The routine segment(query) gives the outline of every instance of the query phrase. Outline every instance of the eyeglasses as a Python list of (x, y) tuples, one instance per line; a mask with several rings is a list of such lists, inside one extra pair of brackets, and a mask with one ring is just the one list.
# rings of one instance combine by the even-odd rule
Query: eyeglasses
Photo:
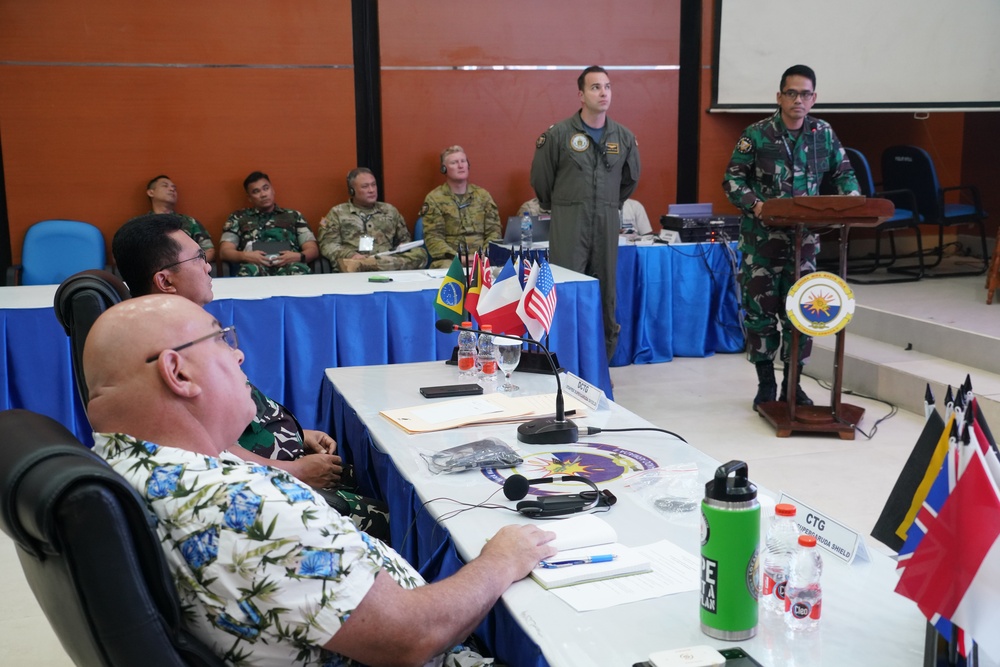
[[(200, 342), (212, 339), (220, 338), (226, 342), (232, 350), (238, 350), (238, 338), (235, 324), (209, 334), (178, 346), (168, 349), (176, 352), (192, 346)], [(156, 361), (162, 353), (161, 352), (146, 359), (146, 363), (151, 363)]]
[(171, 268), (177, 266), (186, 262), (197, 260), (199, 259), (208, 264), (207, 256), (204, 249), (200, 249), (197, 254), (193, 257), (175, 262), (164, 266), (157, 270), (157, 272)]
[(797, 97), (801, 98), (805, 102), (809, 102), (815, 95), (814, 91), (798, 91), (793, 89), (789, 89), (779, 93), (789, 101), (794, 101)]

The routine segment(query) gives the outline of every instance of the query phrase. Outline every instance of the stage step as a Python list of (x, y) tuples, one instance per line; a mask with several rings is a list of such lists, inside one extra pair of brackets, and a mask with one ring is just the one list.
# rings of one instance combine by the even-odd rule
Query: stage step
[[(923, 413), (923, 387), (929, 382), (940, 409), (948, 385), (955, 387), (969, 375), (987, 421), (996, 430), (1000, 420), (1000, 338), (961, 330), (949, 324), (942, 324), (864, 307), (859, 304), (845, 339), (843, 389), (886, 401), (910, 412)], [(805, 375), (832, 383), (835, 336), (814, 338), (812, 359), (805, 369)], [(850, 398), (845, 395), (843, 400), (850, 404)]]

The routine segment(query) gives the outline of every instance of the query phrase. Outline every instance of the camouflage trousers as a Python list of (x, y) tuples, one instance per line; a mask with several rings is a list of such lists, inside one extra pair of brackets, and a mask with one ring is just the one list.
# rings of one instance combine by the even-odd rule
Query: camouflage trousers
[[(781, 361), (788, 361), (794, 328), (786, 313), (785, 300), (789, 290), (795, 282), (794, 260), (759, 256), (745, 252), (742, 257), (739, 277), (741, 286), (747, 356), (751, 363), (774, 360), (780, 350)], [(816, 271), (816, 246), (805, 245), (801, 257), (800, 274), (805, 275)], [(800, 333), (799, 338), (799, 363), (804, 363), (811, 354), (812, 338)]]
[(364, 496), (345, 486), (338, 486), (328, 489), (322, 489), (321, 494), (330, 506), (342, 515), (350, 519), (358, 529), (390, 545), (390, 539), (388, 505), (382, 501)]
[(294, 262), (294, 263), (279, 267), (268, 267), (256, 264), (244, 263), (240, 264), (238, 269), (237, 276), (243, 277), (252, 276), (277, 276), (311, 274), (311, 270), (308, 265), (300, 262)]

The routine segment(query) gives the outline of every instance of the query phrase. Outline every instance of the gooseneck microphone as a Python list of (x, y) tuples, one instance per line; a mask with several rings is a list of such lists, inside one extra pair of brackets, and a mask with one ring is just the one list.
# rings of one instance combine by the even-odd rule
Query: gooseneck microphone
[(461, 329), (468, 330), (478, 334), (483, 334), (537, 345), (544, 352), (557, 382), (555, 417), (538, 419), (525, 422), (518, 426), (518, 440), (527, 444), (535, 444), (544, 445), (577, 443), (579, 433), (577, 425), (565, 417), (564, 399), (558, 372), (548, 348), (534, 339), (461, 327), (447, 318), (437, 320), (435, 327), (441, 332), (449, 334)]

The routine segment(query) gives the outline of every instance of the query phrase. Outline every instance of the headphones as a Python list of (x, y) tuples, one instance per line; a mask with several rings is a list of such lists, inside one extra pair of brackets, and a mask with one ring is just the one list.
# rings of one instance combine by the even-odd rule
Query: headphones
[(600, 491), (592, 481), (584, 477), (575, 475), (530, 479), (516, 473), (504, 481), (503, 493), (508, 500), (520, 500), (526, 497), (530, 486), (558, 482), (580, 482), (589, 486), (590, 490), (575, 494), (561, 494), (550, 496), (541, 496), (533, 500), (523, 500), (516, 505), (516, 511), (530, 518), (543, 518), (587, 511), (599, 507), (609, 507), (617, 502), (617, 498), (608, 490)]
[[(444, 162), (447, 155), (458, 152), (465, 152), (461, 146), (455, 145), (443, 150), (440, 157), (441, 167), (440, 165), (440, 171), (443, 175), (447, 173), (447, 168)], [(471, 164), (466, 153), (466, 163), (468, 168), (471, 168)]]

